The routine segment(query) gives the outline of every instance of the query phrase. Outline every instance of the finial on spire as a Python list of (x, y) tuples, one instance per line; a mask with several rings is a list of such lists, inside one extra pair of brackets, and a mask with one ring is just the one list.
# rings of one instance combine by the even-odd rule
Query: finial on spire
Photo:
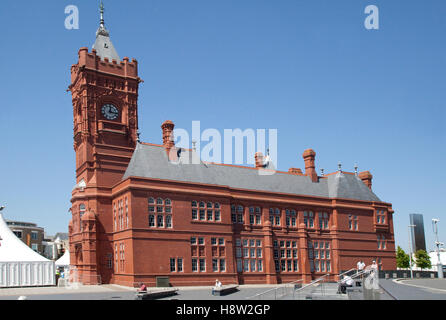
[(342, 166), (341, 162), (338, 162), (338, 171), (341, 172), (342, 172)]
[(356, 162), (355, 164), (355, 168), (354, 166), (355, 170), (355, 174), (357, 177), (358, 173), (358, 166)]
[(321, 176), (324, 176), (324, 170), (325, 169), (321, 168)]
[(101, 0), (100, 5), (100, 26), (103, 28), (105, 28), (104, 15), (104, 6), (102, 0)]

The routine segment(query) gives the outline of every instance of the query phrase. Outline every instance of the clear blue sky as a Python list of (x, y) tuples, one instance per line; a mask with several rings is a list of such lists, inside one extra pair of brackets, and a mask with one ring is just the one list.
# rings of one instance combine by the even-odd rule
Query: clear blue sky
[[(352, 171), (356, 161), (360, 170), (370, 170), (374, 176), (373, 189), (382, 200), (394, 203), (396, 242), (407, 250), (409, 213), (424, 213), (428, 247), (432, 248), (431, 218), (441, 217), (440, 229), (442, 240), (446, 242), (445, 104), (446, 98), (446, 2), (442, 0), (421, 1), (345, 0), (267, 0), (171, 0), (127, 1), (105, 0), (106, 20), (114, 44), (121, 57), (137, 58), (140, 63), (140, 75), (146, 81), (140, 86), (139, 121), (143, 141), (161, 143), (161, 122), (171, 118), (178, 127), (190, 129), (192, 120), (200, 120), (202, 128), (216, 128), (222, 132), (226, 128), (278, 128), (279, 169), (286, 170), (290, 167), (303, 167), (302, 152), (311, 146), (317, 153), (316, 165), (328, 172), (335, 171), (340, 160), (344, 170)], [(98, 24), (98, 0), (3, 1), (0, 11), (0, 29), (2, 46), (0, 52), (1, 79), (0, 128), (0, 202), (7, 205), (6, 218), (36, 222), (50, 234), (67, 231), (71, 191), (75, 183), (71, 94), (66, 92), (70, 79), (70, 66), (76, 63), (78, 48), (93, 45)], [(372, 32), (364, 28), (364, 9), (371, 3), (380, 8), (380, 29)], [(64, 8), (72, 3), (80, 9), (80, 30), (66, 30)]]

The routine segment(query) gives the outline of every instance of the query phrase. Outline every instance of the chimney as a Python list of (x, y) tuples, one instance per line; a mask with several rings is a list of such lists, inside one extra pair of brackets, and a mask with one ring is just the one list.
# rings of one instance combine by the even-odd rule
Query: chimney
[(166, 120), (162, 125), (163, 145), (166, 151), (169, 161), (177, 161), (178, 159), (177, 151), (175, 147), (173, 131), (174, 129), (174, 123), (170, 120)]
[(315, 169), (315, 158), (316, 154), (314, 150), (310, 149), (308, 149), (303, 153), (303, 157), (305, 162), (305, 175), (309, 176), (311, 178), (312, 182), (318, 182), (318, 177), (317, 173)]
[(264, 166), (264, 157), (262, 153), (263, 152), (256, 152), (255, 157), (255, 164), (256, 168), (263, 168)]
[(170, 120), (168, 120), (164, 122), (161, 127), (162, 128), (163, 140), (163, 146), (168, 150), (174, 147), (175, 147), (173, 133), (174, 127), (174, 123)]
[(290, 168), (288, 172), (288, 173), (293, 174), (303, 174), (302, 170), (299, 168)]
[(364, 171), (364, 172), (359, 173), (359, 178), (363, 181), (365, 185), (371, 189), (372, 189), (372, 178), (373, 178), (372, 174), (368, 171)]

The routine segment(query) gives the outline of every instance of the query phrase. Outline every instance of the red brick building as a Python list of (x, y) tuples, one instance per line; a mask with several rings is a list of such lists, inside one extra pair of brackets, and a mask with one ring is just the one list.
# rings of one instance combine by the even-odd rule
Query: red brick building
[(305, 171), (293, 168), (286, 172), (278, 172), (272, 175), (259, 175), (259, 170), (264, 170), (262, 155), (256, 154), (256, 168), (206, 163), (191, 164), (186, 160), (198, 156), (194, 151), (176, 148), (171, 139), (174, 124), (170, 121), (163, 123), (160, 135), (163, 139), (162, 145), (138, 142), (138, 89), (140, 81), (137, 61), (118, 57), (102, 19), (93, 50), (80, 48), (78, 62), (71, 67), (71, 84), (69, 88), (72, 94), (74, 123), (74, 147), (76, 154), (76, 186), (72, 192), (72, 219), (69, 225), (69, 233), (71, 260), (84, 283), (111, 283), (134, 286), (141, 282), (155, 286), (157, 276), (168, 276), (172, 285), (212, 285), (217, 277), (223, 283), (257, 284), (264, 283), (282, 283), (300, 279), (308, 281), (328, 273), (333, 277), (341, 271), (355, 267), (358, 260), (363, 260), (369, 265), (375, 258), (382, 269), (396, 269), (393, 227), (393, 212), (391, 204), (383, 202), (372, 192), (372, 176), (368, 171), (359, 174), (340, 171), (318, 177), (315, 164), (315, 152), (309, 149), (303, 153)]

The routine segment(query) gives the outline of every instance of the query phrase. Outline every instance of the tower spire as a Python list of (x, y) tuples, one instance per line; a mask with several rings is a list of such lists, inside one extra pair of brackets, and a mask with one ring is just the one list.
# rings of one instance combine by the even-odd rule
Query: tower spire
[(104, 8), (103, 1), (101, 0), (100, 5), (100, 27), (105, 29), (104, 14)]
[(99, 8), (100, 10), (100, 25), (96, 33), (96, 40), (92, 48), (97, 51), (97, 55), (103, 59), (107, 58), (111, 61), (113, 60), (120, 61), (119, 55), (117, 53), (110, 39), (110, 35), (109, 31), (105, 28), (104, 11), (104, 5), (102, 0), (101, 0)]

